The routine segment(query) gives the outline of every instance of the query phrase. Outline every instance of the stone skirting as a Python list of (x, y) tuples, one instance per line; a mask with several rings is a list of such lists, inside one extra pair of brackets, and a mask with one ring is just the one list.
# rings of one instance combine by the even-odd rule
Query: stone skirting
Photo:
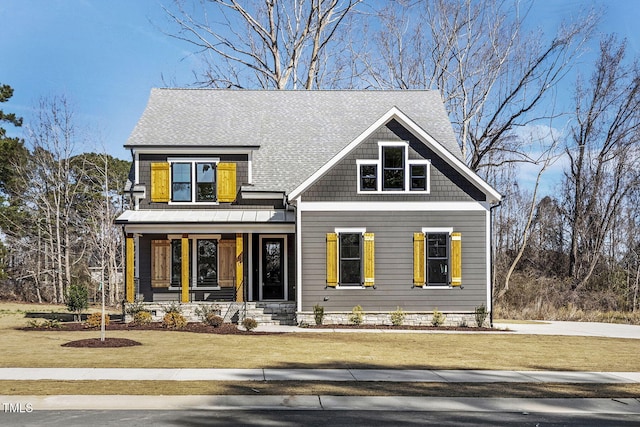
[(198, 322), (203, 321), (197, 312), (206, 308), (216, 311), (223, 317), (225, 322), (232, 323), (239, 323), (246, 317), (253, 318), (260, 324), (296, 325), (296, 302), (198, 302), (188, 303), (166, 302), (144, 302), (142, 303), (124, 303), (124, 318), (127, 323), (133, 321), (133, 315), (129, 313), (131, 307), (138, 306), (151, 313), (153, 322), (160, 322), (171, 306), (178, 305), (183, 316), (190, 322)]
[(219, 311), (219, 315), (224, 317), (226, 322), (230, 322), (237, 323), (240, 311), (242, 310), (243, 303), (229, 302), (199, 302), (195, 303), (157, 302), (146, 302), (142, 303), (124, 303), (124, 318), (126, 323), (133, 321), (133, 315), (128, 313), (131, 306), (139, 306), (143, 309), (150, 312), (152, 316), (152, 321), (156, 322), (160, 322), (171, 306), (179, 305), (181, 314), (185, 317), (188, 322), (198, 322), (203, 321), (198, 314), (198, 311), (206, 307), (215, 311)]
[[(446, 318), (442, 326), (458, 326), (476, 327), (475, 313), (443, 313)], [(404, 322), (401, 324), (409, 326), (432, 326), (433, 313), (425, 313), (405, 312)], [(387, 312), (380, 312), (366, 313), (363, 314), (363, 320), (362, 324), (371, 325), (392, 325), (391, 317), (391, 313)], [(352, 312), (325, 312), (323, 319), (323, 325), (351, 324), (350, 318)], [(315, 325), (315, 320), (313, 312), (297, 312), (298, 325)], [(488, 314), (483, 326), (488, 326), (489, 322)]]

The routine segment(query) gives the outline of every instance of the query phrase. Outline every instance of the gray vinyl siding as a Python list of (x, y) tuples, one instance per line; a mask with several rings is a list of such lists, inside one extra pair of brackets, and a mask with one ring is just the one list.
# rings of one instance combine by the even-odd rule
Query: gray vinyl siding
[[(486, 211), (408, 212), (393, 212), (370, 211), (366, 212), (303, 212), (301, 229), (302, 236), (302, 311), (311, 311), (314, 304), (324, 305), (326, 311), (349, 311), (356, 305), (361, 305), (365, 311), (393, 311), (399, 306), (406, 311), (431, 311), (435, 309), (445, 312), (473, 312), (475, 307), (486, 303), (487, 294)], [(413, 232), (421, 232), (423, 227), (453, 227), (453, 231), (462, 233), (462, 288), (443, 289), (413, 288)], [(366, 289), (326, 288), (326, 234), (342, 227), (364, 227), (375, 235), (375, 279), (376, 289)]]
[[(166, 162), (168, 157), (175, 158), (182, 157), (178, 155), (155, 155), (145, 154), (140, 156), (139, 163), (139, 183), (146, 186), (146, 198), (140, 201), (140, 209), (187, 209), (191, 210), (196, 209), (215, 209), (215, 206), (203, 204), (203, 205), (194, 204), (184, 205), (169, 205), (166, 203), (151, 203), (151, 163), (156, 162)], [(248, 164), (247, 155), (217, 155), (213, 154), (205, 156), (208, 158), (214, 157), (220, 159), (220, 162), (227, 162), (236, 163), (236, 185), (239, 190), (242, 185), (246, 185), (248, 180)], [(225, 209), (233, 208), (234, 204), (223, 203), (219, 205)], [(260, 203), (256, 203), (256, 208), (264, 207)], [(194, 156), (185, 156), (189, 158), (194, 158)], [(249, 208), (246, 204), (242, 208)]]
[[(337, 164), (305, 192), (303, 197), (305, 201), (470, 201), (474, 200), (481, 201), (486, 200), (484, 194), (465, 178), (403, 127), (394, 120), (379, 129), (348, 154)], [(357, 194), (358, 185), (356, 160), (377, 160), (379, 156), (378, 141), (409, 141), (409, 160), (426, 159), (431, 161), (430, 172), (430, 194), (424, 194), (408, 192), (404, 194)]]

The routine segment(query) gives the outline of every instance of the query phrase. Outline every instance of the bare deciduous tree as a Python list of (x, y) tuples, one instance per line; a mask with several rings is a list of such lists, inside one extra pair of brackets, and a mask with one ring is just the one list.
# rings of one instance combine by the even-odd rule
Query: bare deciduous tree
[(256, 87), (278, 89), (317, 88), (322, 86), (319, 77), (327, 50), (336, 37), (339, 29), (347, 16), (361, 0), (270, 0), (259, 2), (250, 2), (235, 0), (201, 0), (198, 8), (188, 9), (182, 1), (176, 0), (173, 8), (163, 8), (178, 29), (171, 36), (191, 43), (199, 49), (205, 61), (205, 68), (201, 83), (216, 87)]
[(404, 2), (402, 7), (394, 3), (383, 9), (379, 14), (382, 25), (376, 36), (378, 51), (359, 56), (369, 71), (372, 85), (383, 88), (410, 89), (435, 89), (440, 91), (457, 134), (464, 158), (473, 170), (478, 171), (513, 161), (530, 161), (522, 141), (513, 131), (517, 127), (552, 118), (560, 114), (542, 105), (553, 93), (554, 88), (572, 66), (592, 32), (596, 22), (595, 14), (589, 14), (561, 27), (549, 42), (540, 32), (525, 32), (526, 9), (522, 10), (518, 1), (508, 2), (459, 0), (435, 0), (428, 2)]
[(566, 145), (566, 152), (570, 161), (565, 180), (567, 215), (571, 228), (571, 243), (569, 257), (569, 274), (573, 279), (573, 290), (580, 290), (588, 282), (603, 255), (603, 250), (613, 226), (630, 192), (640, 184), (640, 148), (636, 145), (640, 134), (640, 71), (637, 64), (625, 65), (626, 43), (620, 43), (611, 35), (602, 40), (598, 59), (589, 82), (579, 81), (576, 87), (575, 123), (572, 128), (572, 134)]

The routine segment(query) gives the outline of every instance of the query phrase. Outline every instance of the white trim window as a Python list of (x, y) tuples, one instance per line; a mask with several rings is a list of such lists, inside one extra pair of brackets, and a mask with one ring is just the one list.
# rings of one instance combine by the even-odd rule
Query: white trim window
[[(198, 235), (200, 236), (188, 238), (189, 252), (189, 280), (191, 289), (219, 289), (219, 279), (218, 275), (219, 269), (218, 248), (220, 237), (219, 235)], [(182, 268), (182, 239), (178, 236), (169, 236), (171, 244), (171, 281), (170, 285), (172, 289), (179, 289), (181, 286)]]
[(204, 203), (217, 204), (217, 188), (216, 169), (220, 159), (192, 159), (170, 158), (168, 161), (170, 165), (170, 189), (171, 193), (170, 203), (184, 203), (188, 204), (193, 203)]
[(413, 247), (414, 251), (414, 287), (443, 288), (447, 289), (461, 286), (461, 233), (453, 233), (453, 228), (446, 227), (440, 228), (425, 228), (419, 233), (414, 233)]
[(389, 142), (379, 141), (378, 146), (378, 159), (356, 159), (358, 186), (358, 194), (376, 193), (395, 194), (417, 193), (426, 194), (430, 193), (430, 161), (425, 159), (409, 159), (409, 144), (405, 141), (397, 141)]

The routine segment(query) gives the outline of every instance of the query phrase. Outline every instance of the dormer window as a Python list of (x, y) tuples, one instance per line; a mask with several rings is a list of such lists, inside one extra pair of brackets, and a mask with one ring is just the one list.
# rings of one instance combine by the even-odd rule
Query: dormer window
[(204, 162), (194, 161), (179, 161), (171, 162), (171, 202), (216, 202), (216, 161), (208, 161)]
[(403, 141), (379, 142), (379, 158), (367, 160), (363, 159), (356, 160), (358, 171), (358, 193), (390, 193), (394, 194), (411, 192), (424, 193), (429, 193), (429, 181), (430, 175), (429, 171), (430, 161), (423, 159), (409, 159), (409, 143)]
[(221, 162), (216, 158), (189, 159), (183, 158), (170, 158), (165, 162), (157, 162), (151, 163), (151, 201), (157, 203), (182, 204), (217, 204), (221, 202), (235, 202), (237, 193), (236, 178), (236, 163)]

